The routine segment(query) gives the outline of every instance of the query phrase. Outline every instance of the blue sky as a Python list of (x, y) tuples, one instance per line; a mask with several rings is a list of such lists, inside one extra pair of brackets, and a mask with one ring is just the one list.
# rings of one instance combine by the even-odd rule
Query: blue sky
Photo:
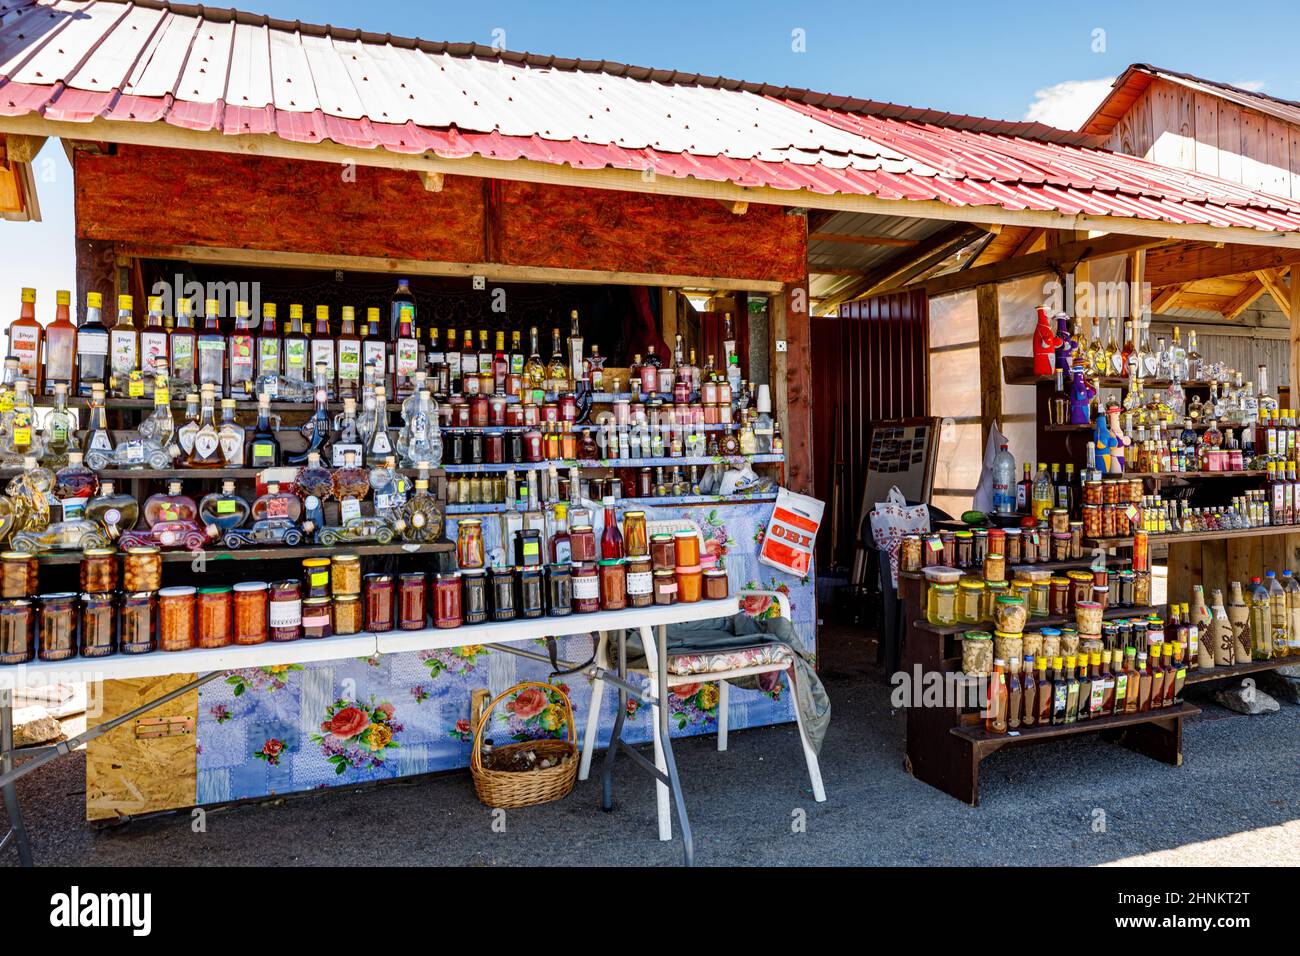
[[(1293, 49), (1300, 13), (1295, 2), (1254, 2), (1243, 8), (1218, 2), (1147, 3), (1091, 2), (1086, 4), (905, 2), (688, 2), (661, 0), (655, 3), (522, 2), (455, 4), (386, 0), (360, 4), (330, 0), (241, 0), (239, 8), (280, 17), (435, 39), (491, 42), (500, 30), (507, 48), (682, 69), (1000, 118), (1036, 118), (1071, 126), (1102, 93), (1104, 81), (1135, 60), (1261, 89), (1281, 97), (1300, 99), (1300, 80)], [(71, 175), (58, 143), (51, 143), (37, 160), (43, 224), (0, 224), (0, 315), (15, 316), (20, 285), (37, 285), (42, 322), (51, 318), (54, 288), (71, 288), (73, 271)], [(792, 35), (803, 30), (804, 52), (795, 52)]]

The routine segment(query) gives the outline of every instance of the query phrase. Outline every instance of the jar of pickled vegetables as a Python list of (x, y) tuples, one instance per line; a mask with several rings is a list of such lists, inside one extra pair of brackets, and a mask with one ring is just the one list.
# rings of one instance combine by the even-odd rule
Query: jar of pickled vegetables
[(267, 640), (268, 632), (268, 584), (262, 581), (240, 582), (233, 586), (233, 631), (234, 643), (240, 645), (260, 644)]
[(197, 602), (198, 624), (198, 646), (208, 648), (225, 646), (231, 644), (232, 634), (233, 606), (232, 592), (230, 586), (202, 587), (198, 593)]
[(161, 588), (162, 572), (162, 561), (160, 548), (150, 546), (129, 548), (123, 558), (123, 586), (125, 590), (134, 592), (149, 591), (156, 591)]
[(1050, 581), (1033, 581), (1028, 608), (1031, 617), (1048, 617), (1050, 612)]
[(1000, 596), (1009, 593), (1009, 585), (1007, 581), (987, 580), (985, 584), (985, 588), (982, 596), (980, 614), (981, 621), (989, 621), (993, 620), (997, 600)]
[(84, 550), (79, 570), (81, 592), (102, 593), (116, 590), (118, 586), (118, 575), (117, 552), (111, 548), (97, 548)]
[(24, 664), (36, 659), (36, 615), (32, 602), (25, 598), (0, 600), (0, 665)]
[(191, 586), (176, 586), (161, 589), (158, 593), (159, 601), (159, 616), (158, 639), (159, 648), (164, 651), (179, 651), (192, 649), (196, 646), (195, 621), (196, 587)]
[(82, 595), (81, 608), (80, 651), (82, 657), (100, 657), (111, 656), (117, 652), (117, 625), (118, 621), (117, 596), (115, 592), (89, 592)]
[(958, 584), (957, 613), (958, 623), (975, 624), (981, 621), (981, 610), (986, 586), (984, 581), (976, 579), (964, 578)]
[(330, 583), (332, 594), (336, 597), (340, 595), (359, 595), (361, 591), (361, 574), (360, 559), (358, 555), (346, 554), (333, 557), (330, 564), (331, 579)]
[(61, 592), (40, 596), (38, 658), (43, 661), (57, 661), (75, 657), (78, 651), (77, 638), (77, 594), (70, 592)]
[(365, 626), (367, 631), (384, 632), (392, 630), (394, 626), (394, 596), (392, 575), (372, 573), (364, 576)]
[(0, 599), (25, 598), (35, 593), (37, 589), (38, 561), (36, 555), (23, 552), (5, 552), (0, 557)]
[(1019, 634), (1023, 631), (1028, 615), (1028, 606), (1024, 598), (1014, 594), (1009, 594), (998, 598), (994, 611), (994, 617), (995, 629), (1002, 632)]
[(123, 593), (118, 619), (118, 640), (121, 653), (128, 654), (149, 653), (156, 649), (156, 638), (155, 634), (158, 598), (156, 592), (149, 591)]
[(930, 624), (938, 626), (945, 626), (957, 624), (957, 585), (933, 583), (929, 585), (927, 600), (927, 620)]

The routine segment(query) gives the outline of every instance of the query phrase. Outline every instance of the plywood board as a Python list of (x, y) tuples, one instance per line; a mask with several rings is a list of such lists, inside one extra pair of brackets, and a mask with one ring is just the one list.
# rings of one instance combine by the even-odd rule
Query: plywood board
[[(196, 801), (197, 758), (195, 733), (160, 737), (137, 737), (137, 720), (130, 721), (87, 744), (86, 771), (86, 811), (88, 820), (108, 819), (168, 809), (192, 806)], [(123, 681), (107, 681), (102, 684), (103, 706), (100, 715), (87, 718), (90, 727), (132, 710), (193, 680), (195, 675), (185, 674)], [(197, 723), (198, 693), (197, 688), (145, 713), (144, 718), (189, 717), (192, 729)]]

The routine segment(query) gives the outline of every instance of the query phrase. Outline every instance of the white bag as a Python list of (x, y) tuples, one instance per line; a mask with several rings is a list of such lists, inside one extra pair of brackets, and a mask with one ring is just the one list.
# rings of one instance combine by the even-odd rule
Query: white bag
[(930, 529), (930, 518), (927, 504), (922, 503), (914, 506), (908, 505), (905, 497), (898, 488), (893, 486), (884, 502), (878, 502), (869, 515), (870, 526), (873, 539), (883, 555), (887, 555), (890, 563), (891, 579), (896, 589), (898, 581), (898, 553), (903, 537), (912, 533), (927, 533)]
[(820, 500), (779, 488), (772, 515), (769, 521), (758, 556), (760, 562), (799, 577), (807, 577), (811, 564), (815, 538), (823, 515), (824, 505)]

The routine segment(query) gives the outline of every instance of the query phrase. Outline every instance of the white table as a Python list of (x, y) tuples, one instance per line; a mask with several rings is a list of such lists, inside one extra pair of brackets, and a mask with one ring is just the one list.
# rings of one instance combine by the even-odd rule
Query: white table
[[(653, 765), (622, 741), (620, 734), (625, 705), (621, 707), (603, 772), (603, 806), (612, 808), (612, 771), (616, 754), (621, 749), (656, 778), (657, 800), (665, 808), (671, 791), (682, 830), (687, 865), (693, 861), (693, 842), (669, 738), (667, 695), (657, 676), (667, 673), (666, 627), (670, 624), (729, 617), (740, 609), (737, 597), (722, 600), (469, 625), (456, 628), (428, 628), (410, 631), (368, 632), (322, 639), (192, 650), (41, 662), (0, 668), (0, 790), (11, 827), (0, 839), (0, 849), (16, 841), (20, 862), (31, 866), (32, 854), (16, 796), (16, 781), (34, 770), (166, 702), (236, 669), (363, 657), (411, 651), (452, 648), (469, 644), (500, 645), (539, 638), (614, 631), (620, 635), (620, 663), (618, 673), (599, 672), (594, 675), (619, 687), (622, 706), (630, 694), (655, 707), (654, 742), (655, 760)], [(15, 687), (166, 676), (193, 673), (196, 679), (138, 707), (55, 745), (14, 748), (12, 731), (12, 697)], [(627, 682), (623, 638), (625, 630), (638, 630), (649, 662), (656, 662), (647, 693)], [(511, 648), (501, 648), (528, 657), (547, 659)], [(584, 764), (589, 763), (590, 753), (582, 754)], [(599, 670), (584, 664), (583, 671)]]

